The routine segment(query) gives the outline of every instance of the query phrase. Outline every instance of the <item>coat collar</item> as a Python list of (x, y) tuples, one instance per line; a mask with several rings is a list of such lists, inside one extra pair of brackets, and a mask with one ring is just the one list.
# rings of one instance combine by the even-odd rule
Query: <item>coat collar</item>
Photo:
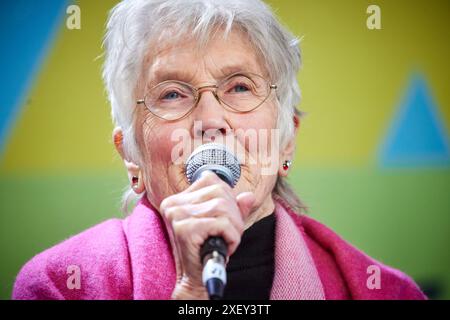
[[(168, 235), (163, 221), (159, 213), (148, 201), (145, 196), (138, 203), (131, 215), (124, 220), (124, 228), (128, 243), (131, 267), (134, 299), (169, 299), (175, 286), (176, 276), (175, 266)], [(276, 218), (275, 237), (275, 267), (273, 284), (270, 299), (305, 299), (312, 300), (325, 298), (324, 291), (315, 265), (299, 228), (294, 221), (291, 212), (277, 201), (275, 211)]]

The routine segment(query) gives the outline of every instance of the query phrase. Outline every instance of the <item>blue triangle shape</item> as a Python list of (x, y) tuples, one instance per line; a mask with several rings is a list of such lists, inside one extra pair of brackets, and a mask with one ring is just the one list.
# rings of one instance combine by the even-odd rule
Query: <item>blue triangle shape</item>
[(445, 166), (450, 164), (450, 156), (448, 138), (446, 130), (438, 109), (431, 96), (427, 85), (423, 77), (418, 74), (414, 74), (411, 78), (405, 97), (393, 121), (390, 129), (381, 149), (380, 156), (380, 164), (384, 167), (414, 167)]
[(0, 53), (0, 127), (0, 155), (2, 155), (6, 142), (20, 112), (20, 108), (24, 103), (28, 92), (44, 58), (64, 16), (69, 0), (52, 0), (36, 1), (19, 0), (15, 1), (5, 1), (1, 3), (0, 18), (0, 42), (2, 46)]

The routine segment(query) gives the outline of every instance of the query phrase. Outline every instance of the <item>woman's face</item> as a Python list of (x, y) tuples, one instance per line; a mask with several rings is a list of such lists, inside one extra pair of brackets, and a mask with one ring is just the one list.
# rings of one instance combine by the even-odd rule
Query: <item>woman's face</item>
[[(187, 189), (189, 184), (184, 171), (184, 161), (174, 158), (174, 154), (179, 154), (180, 145), (192, 147), (196, 138), (196, 144), (214, 141), (227, 144), (232, 151), (236, 153), (242, 162), (240, 179), (234, 189), (235, 195), (245, 191), (254, 192), (256, 199), (254, 211), (259, 210), (268, 211), (273, 210), (271, 192), (275, 184), (279, 165), (280, 153), (277, 147), (279, 139), (274, 139), (277, 119), (277, 102), (275, 92), (271, 92), (269, 98), (257, 109), (248, 113), (238, 113), (225, 109), (216, 99), (211, 91), (204, 91), (196, 107), (188, 116), (176, 121), (169, 122), (158, 118), (142, 105), (137, 111), (135, 125), (137, 142), (143, 156), (141, 168), (148, 199), (157, 209), (164, 198)], [(167, 46), (155, 52), (149, 52), (144, 63), (144, 68), (136, 89), (136, 99), (142, 99), (148, 90), (159, 82), (170, 79), (186, 82), (196, 87), (208, 84), (214, 84), (231, 74), (237, 72), (251, 72), (262, 76), (268, 80), (267, 72), (245, 37), (240, 32), (232, 31), (226, 41), (220, 36), (211, 40), (204, 50), (198, 50), (196, 46), (189, 41), (172, 46)], [(181, 151), (182, 159), (187, 159), (191, 151)]]

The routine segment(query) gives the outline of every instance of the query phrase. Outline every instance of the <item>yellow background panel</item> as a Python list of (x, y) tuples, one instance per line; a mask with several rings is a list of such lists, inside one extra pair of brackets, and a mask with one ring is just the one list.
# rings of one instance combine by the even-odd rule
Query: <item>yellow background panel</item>
[[(450, 98), (448, 85), (450, 76), (450, 49), (449, 40), (450, 1), (421, 1), (341, 1), (323, 0), (319, 1), (269, 1), (283, 21), (297, 36), (302, 37), (303, 67), (299, 77), (303, 98), (300, 108), (309, 113), (302, 121), (296, 160), (302, 166), (359, 166), (374, 163), (378, 146), (382, 142), (413, 73), (418, 72), (423, 74), (448, 128), (450, 121)], [(108, 10), (117, 1), (78, 1), (81, 11), (81, 30), (67, 30), (63, 21), (61, 30), (44, 64), (8, 142), (0, 167), (0, 171), (47, 171), (116, 169), (121, 166), (110, 141), (112, 127), (109, 108), (101, 79), (101, 43)], [(382, 30), (370, 30), (366, 28), (367, 6), (375, 3), (381, 7)]]

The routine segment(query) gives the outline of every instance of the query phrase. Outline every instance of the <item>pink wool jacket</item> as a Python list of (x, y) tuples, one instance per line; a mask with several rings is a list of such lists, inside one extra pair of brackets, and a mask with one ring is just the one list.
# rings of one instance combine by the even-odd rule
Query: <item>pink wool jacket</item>
[[(13, 299), (170, 299), (175, 284), (176, 272), (167, 233), (160, 215), (144, 197), (137, 205), (132, 214), (124, 219), (111, 219), (89, 229), (37, 255), (22, 268), (17, 277), (12, 295)], [(270, 299), (422, 299), (426, 298), (418, 287), (408, 276), (397, 270), (384, 265), (354, 248), (325, 226), (306, 216), (298, 216), (277, 201), (275, 213), (276, 217), (275, 238), (275, 270)], [(72, 286), (74, 272), (71, 266), (75, 266), (79, 270), (80, 288)], [(379, 281), (373, 279), (379, 274)]]

